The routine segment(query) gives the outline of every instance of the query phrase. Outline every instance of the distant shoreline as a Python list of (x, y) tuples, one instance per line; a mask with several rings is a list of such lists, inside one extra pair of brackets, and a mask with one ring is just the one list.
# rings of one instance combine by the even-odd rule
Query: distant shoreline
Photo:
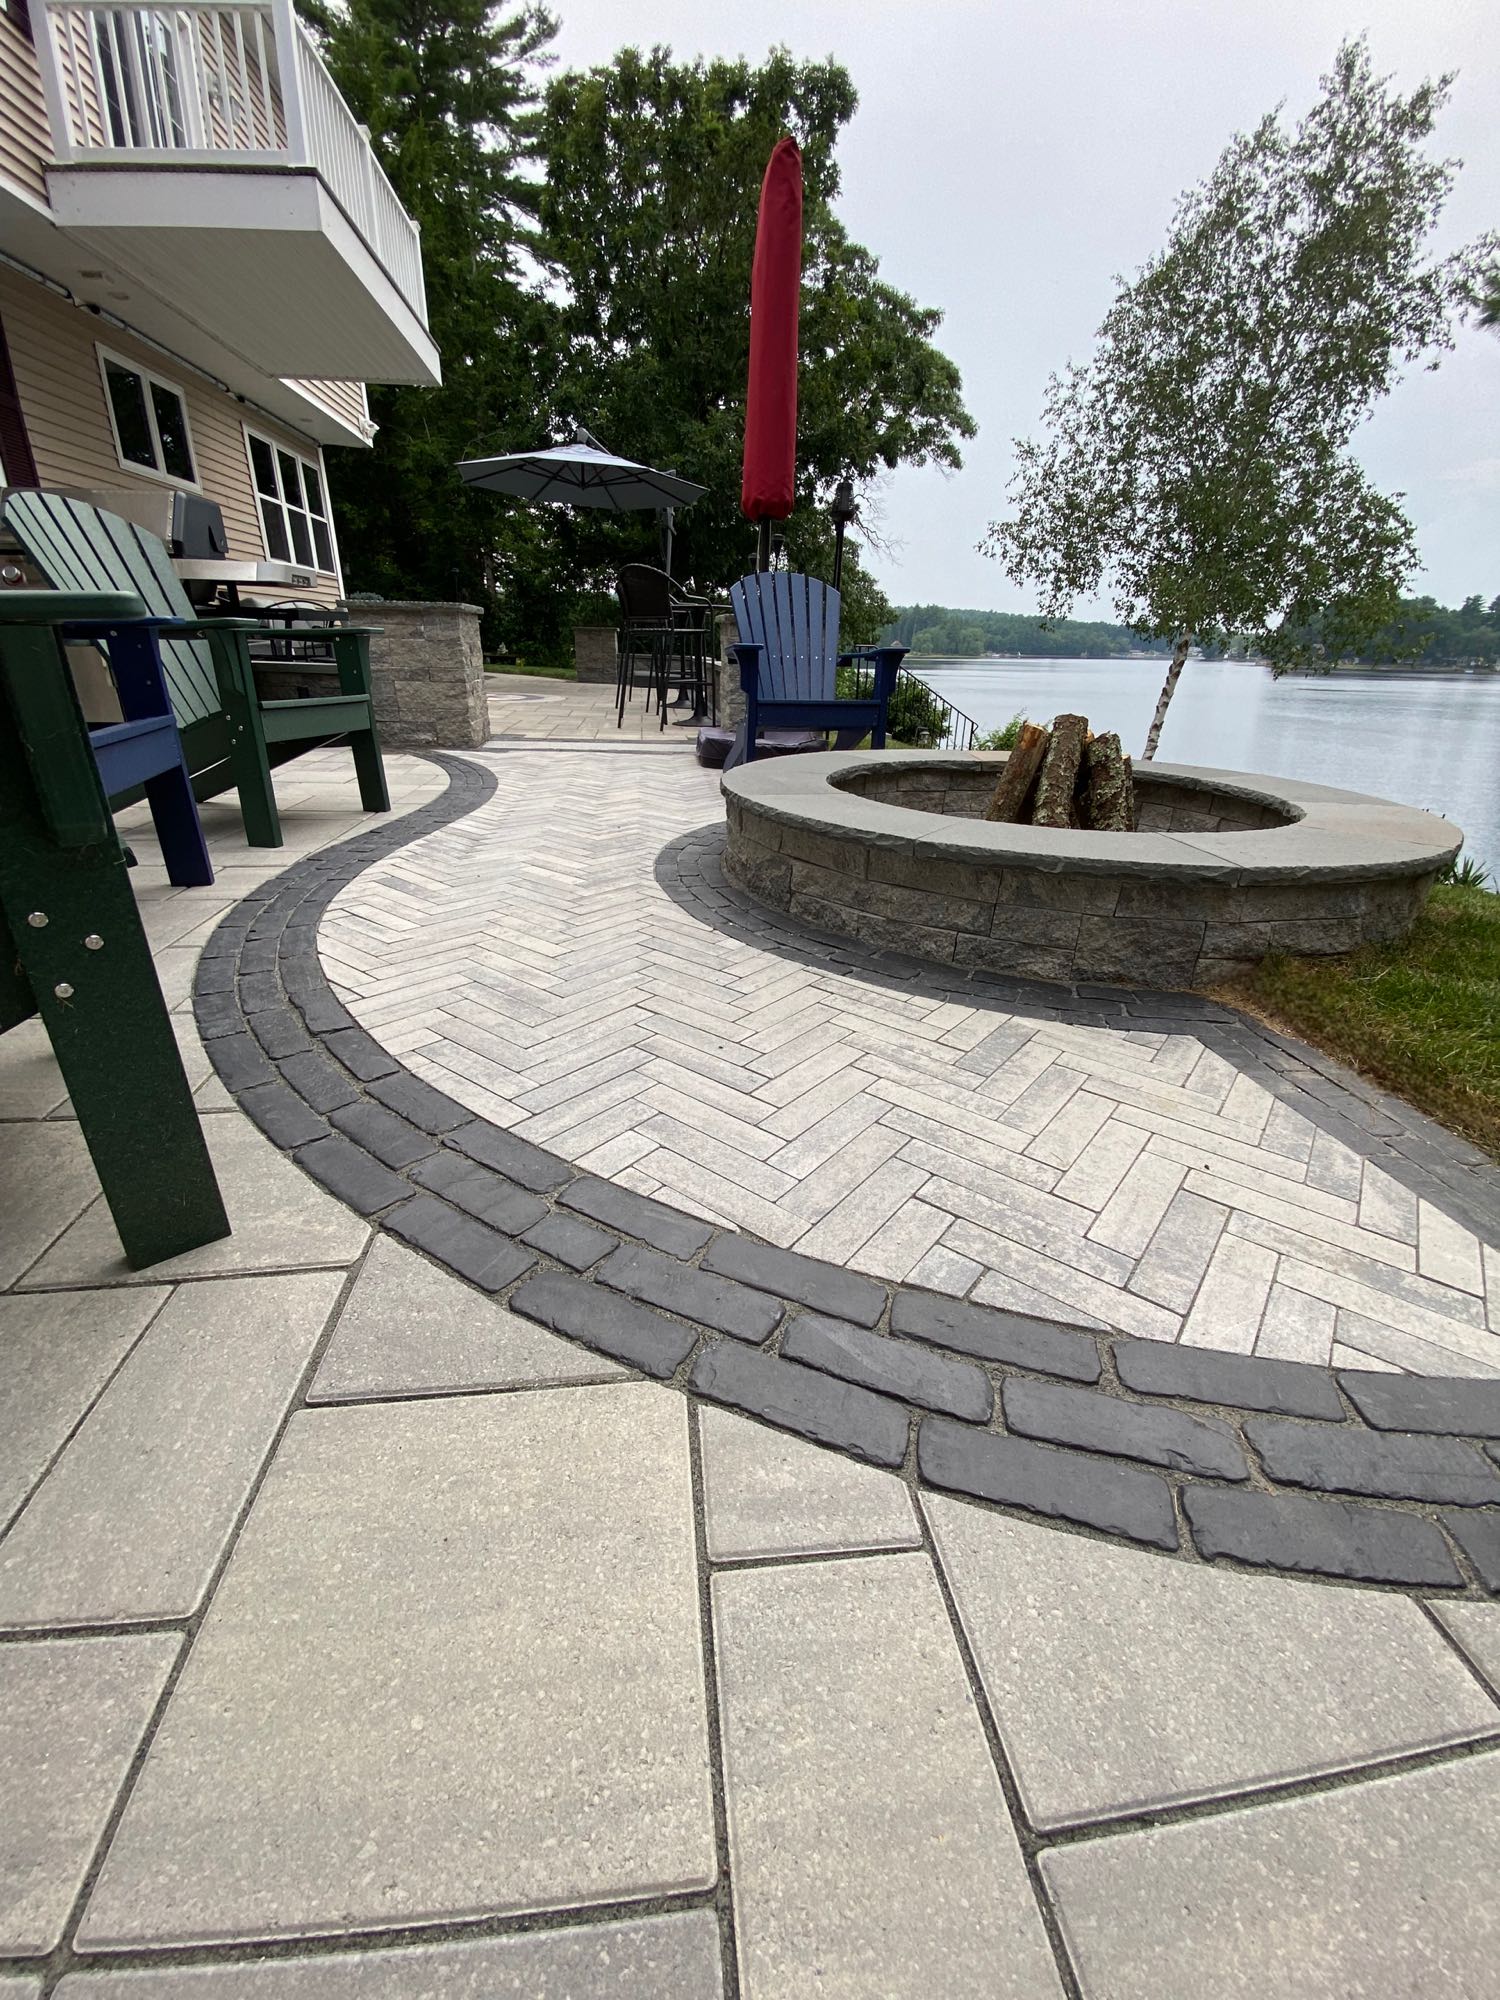
[[(986, 655), (920, 655), (908, 652), (905, 663), (909, 667), (975, 668), (1020, 665), (1059, 665), (1083, 660), (1132, 666), (1166, 665), (1167, 654), (1102, 654), (1081, 652), (1063, 655), (990, 654)], [(1296, 668), (1287, 670), (1290, 677), (1321, 678), (1339, 674), (1380, 675), (1395, 677), (1450, 678), (1493, 677), (1500, 673), (1500, 664), (1485, 662), (1464, 663), (1386, 662), (1343, 661), (1324, 668)], [(1238, 659), (1213, 663), (1265, 669), (1267, 662), (1259, 659)]]

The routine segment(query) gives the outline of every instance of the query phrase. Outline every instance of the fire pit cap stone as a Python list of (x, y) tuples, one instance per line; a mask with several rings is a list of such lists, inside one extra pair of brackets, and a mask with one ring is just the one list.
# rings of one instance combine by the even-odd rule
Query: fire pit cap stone
[(1335, 882), (1433, 876), (1460, 851), (1462, 831), (1435, 813), (1317, 784), (1253, 773), (1160, 763), (1136, 766), (1137, 790), (1172, 796), (1190, 811), (1195, 794), (1260, 809), (1264, 824), (1231, 829), (1105, 832), (1014, 825), (890, 802), (865, 788), (916, 791), (930, 777), (935, 786), (981, 769), (988, 780), (1004, 760), (995, 754), (940, 751), (851, 751), (751, 763), (726, 775), (721, 784), (733, 819), (737, 807), (764, 824), (924, 857), (1014, 870), (1140, 877), (1237, 886), (1256, 883)]

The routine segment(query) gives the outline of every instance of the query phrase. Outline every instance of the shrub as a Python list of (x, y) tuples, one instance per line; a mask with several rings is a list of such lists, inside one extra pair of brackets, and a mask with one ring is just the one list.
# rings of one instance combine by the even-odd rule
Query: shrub
[(1016, 712), (1004, 726), (975, 737), (973, 748), (984, 751), (1009, 751), (1015, 748), (1027, 719), (1022, 713)]
[(1437, 877), (1440, 882), (1462, 888), (1485, 889), (1490, 886), (1491, 879), (1489, 870), (1474, 857), (1455, 857)]

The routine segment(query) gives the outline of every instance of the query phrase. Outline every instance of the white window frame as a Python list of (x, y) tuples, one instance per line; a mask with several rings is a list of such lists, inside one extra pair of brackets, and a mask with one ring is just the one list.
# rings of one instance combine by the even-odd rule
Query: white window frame
[[(332, 578), (340, 594), (343, 589), (341, 562), (325, 462), (320, 448), (314, 456), (306, 450), (245, 423), (242, 427), (250, 488), (266, 560), (286, 561), (293, 567), (310, 569), (315, 576)], [(333, 569), (323, 569), (316, 560), (316, 543), (314, 538), (314, 560), (309, 564), (302, 563), (293, 550), (285, 558), (273, 556), (266, 530), (262, 495), (256, 475), (252, 450), (252, 440), (259, 442), (271, 452), (279, 490), (283, 477), (278, 454), (291, 458), (299, 467), (310, 467), (316, 475), (325, 510), (323, 519), (327, 527), (333, 561)], [(299, 510), (316, 519), (307, 505), (305, 491), (299, 498)], [(278, 503), (286, 508), (286, 498), (282, 491)], [(292, 540), (288, 522), (288, 542)]]
[[(137, 360), (96, 343), (96, 354), (105, 409), (118, 464), (127, 473), (159, 482), (177, 490), (201, 491), (201, 481), (198, 475), (198, 457), (186, 392), (183, 386)], [(175, 396), (181, 409), (189, 456), (194, 469), (193, 478), (187, 479), (158, 467), (146, 467), (124, 456), (106, 369), (109, 363), (138, 377), (146, 387), (145, 406), (153, 447), (159, 459), (164, 457), (154, 407), (148, 390), (152, 384)]]

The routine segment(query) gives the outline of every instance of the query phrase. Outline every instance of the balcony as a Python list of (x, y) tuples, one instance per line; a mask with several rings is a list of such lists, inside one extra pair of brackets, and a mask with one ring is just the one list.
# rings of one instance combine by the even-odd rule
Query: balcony
[(437, 352), (428, 333), (419, 228), (404, 208), (288, 0), (174, 0), (170, 6), (122, 6), (102, 0), (33, 0), (37, 42), (55, 157), (46, 177), (53, 215), (69, 236), (140, 283), (267, 376), (435, 384), (440, 378)]

